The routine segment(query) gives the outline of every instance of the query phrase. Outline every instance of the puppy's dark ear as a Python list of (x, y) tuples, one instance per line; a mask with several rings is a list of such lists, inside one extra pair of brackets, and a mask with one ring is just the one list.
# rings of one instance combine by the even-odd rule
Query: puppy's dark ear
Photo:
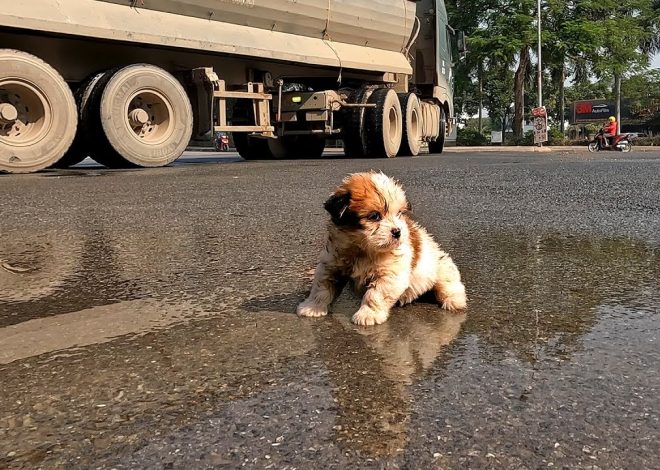
[(327, 212), (331, 215), (332, 220), (336, 225), (340, 225), (345, 214), (348, 209), (350, 203), (351, 195), (349, 191), (344, 193), (335, 193), (325, 202), (324, 207)]

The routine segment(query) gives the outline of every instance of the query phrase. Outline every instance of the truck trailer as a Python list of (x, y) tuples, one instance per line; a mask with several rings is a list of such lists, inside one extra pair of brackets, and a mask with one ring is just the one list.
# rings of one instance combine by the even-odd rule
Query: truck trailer
[(231, 133), (238, 152), (245, 159), (320, 158), (329, 139), (341, 139), (348, 157), (390, 157), (419, 154), (425, 144), (431, 153), (439, 153), (455, 131), (452, 91), (452, 50), (464, 51), (464, 37), (449, 26), (444, 0), (0, 0), (0, 172), (29, 173), (52, 167), (65, 168), (90, 157), (109, 168), (165, 166), (179, 158), (191, 142), (209, 141), (215, 132)]

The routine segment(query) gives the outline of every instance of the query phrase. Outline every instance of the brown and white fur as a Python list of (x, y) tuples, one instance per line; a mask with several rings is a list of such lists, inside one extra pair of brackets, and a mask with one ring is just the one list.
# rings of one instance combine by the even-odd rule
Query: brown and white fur
[(299, 316), (318, 317), (327, 315), (329, 305), (337, 297), (348, 280), (352, 280), (358, 288), (366, 289), (359, 309), (352, 317), (353, 322), (359, 325), (381, 324), (387, 320), (391, 308), (397, 303), (404, 305), (413, 301), (426, 292), (432, 291), (441, 307), (451, 311), (466, 309), (466, 293), (458, 269), (448, 254), (443, 252), (427, 231), (409, 217), (410, 206), (401, 185), (382, 173), (370, 172), (349, 175), (325, 203), (325, 208), (331, 215), (327, 241), (315, 273), (310, 296), (296, 308)]

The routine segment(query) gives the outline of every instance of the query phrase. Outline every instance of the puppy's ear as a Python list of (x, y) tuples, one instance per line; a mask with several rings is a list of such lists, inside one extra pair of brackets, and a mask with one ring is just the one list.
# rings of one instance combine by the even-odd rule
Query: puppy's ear
[(411, 212), (412, 212), (413, 208), (412, 210), (412, 206), (410, 202), (411, 201), (406, 201), (407, 203), (406, 207), (406, 211)]
[(324, 207), (326, 211), (330, 214), (333, 222), (337, 225), (341, 225), (342, 219), (345, 215), (350, 203), (351, 197), (350, 192), (345, 192), (341, 193), (335, 193), (325, 202)]

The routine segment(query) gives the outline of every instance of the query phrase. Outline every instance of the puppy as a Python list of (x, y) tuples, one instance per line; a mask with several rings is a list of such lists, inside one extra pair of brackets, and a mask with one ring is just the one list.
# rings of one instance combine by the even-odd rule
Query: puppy
[(426, 231), (409, 217), (410, 206), (401, 185), (382, 173), (371, 172), (348, 175), (324, 205), (331, 217), (326, 244), (317, 267), (309, 297), (297, 307), (299, 316), (318, 317), (327, 315), (329, 305), (337, 297), (348, 280), (352, 280), (357, 287), (365, 290), (360, 309), (351, 317), (354, 323), (360, 325), (381, 324), (387, 320), (390, 310), (397, 302), (401, 305), (408, 304), (426, 292), (432, 291), (441, 306), (450, 311), (466, 309), (466, 293), (458, 269), (448, 254), (444, 252)]

